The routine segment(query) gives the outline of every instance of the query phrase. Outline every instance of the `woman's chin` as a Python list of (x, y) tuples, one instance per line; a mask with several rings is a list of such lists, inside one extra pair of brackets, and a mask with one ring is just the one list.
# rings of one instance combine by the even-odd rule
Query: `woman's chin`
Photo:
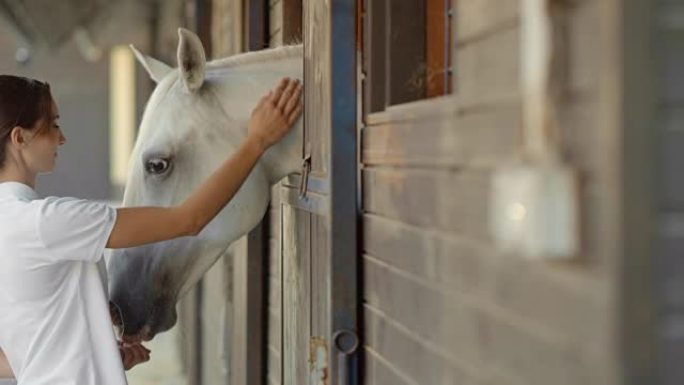
[(50, 174), (54, 171), (55, 167), (54, 163), (52, 166), (41, 169), (37, 174), (40, 175), (45, 175)]

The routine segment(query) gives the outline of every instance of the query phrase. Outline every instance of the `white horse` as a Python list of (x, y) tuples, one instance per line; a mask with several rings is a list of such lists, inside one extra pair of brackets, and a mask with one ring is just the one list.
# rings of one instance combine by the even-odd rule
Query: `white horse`
[[(198, 37), (188, 30), (179, 29), (178, 70), (159, 61), (141, 54), (133, 48), (138, 59), (157, 85), (147, 104), (131, 159), (130, 169), (123, 200), (123, 206), (170, 206), (181, 202), (227, 158), (235, 151), (246, 136), (249, 117), (259, 98), (285, 76), (302, 79), (303, 55), (302, 46), (285, 47), (238, 55), (207, 63), (203, 47)], [(265, 153), (234, 198), (199, 235), (129, 249), (115, 250), (110, 257), (108, 266), (110, 299), (120, 309), (125, 334), (149, 340), (156, 334), (172, 327), (177, 319), (175, 308), (177, 300), (198, 282), (201, 277), (227, 250), (231, 243), (247, 233), (259, 223), (268, 206), (271, 186), (300, 167), (302, 148), (302, 118), (291, 133)]]

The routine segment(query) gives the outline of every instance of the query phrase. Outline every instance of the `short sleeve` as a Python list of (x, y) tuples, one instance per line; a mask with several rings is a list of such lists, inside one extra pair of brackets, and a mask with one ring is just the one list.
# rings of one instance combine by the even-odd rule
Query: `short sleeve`
[(116, 221), (116, 209), (104, 203), (81, 199), (48, 197), (41, 203), (38, 219), (38, 229), (40, 238), (54, 260), (79, 260), (95, 262), (101, 259), (110, 234)]

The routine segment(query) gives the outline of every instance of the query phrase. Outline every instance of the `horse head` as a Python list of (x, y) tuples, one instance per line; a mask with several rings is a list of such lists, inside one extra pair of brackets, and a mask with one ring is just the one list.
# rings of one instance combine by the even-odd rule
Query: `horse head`
[[(179, 204), (235, 151), (246, 136), (249, 117), (258, 100), (284, 76), (302, 79), (302, 46), (286, 47), (239, 55), (207, 63), (200, 39), (190, 31), (180, 29), (176, 69), (133, 49), (139, 61), (157, 84), (147, 103), (131, 158), (123, 201), (123, 207), (146, 206), (169, 206)], [(156, 334), (172, 327), (176, 321), (175, 304), (226, 251), (232, 242), (247, 233), (260, 222), (268, 206), (271, 186), (287, 175), (297, 170), (301, 160), (301, 118), (288, 135), (264, 154), (232, 200), (198, 236), (180, 238), (133, 248), (113, 250), (108, 267), (110, 299), (120, 312), (124, 336), (128, 338), (149, 340)]]

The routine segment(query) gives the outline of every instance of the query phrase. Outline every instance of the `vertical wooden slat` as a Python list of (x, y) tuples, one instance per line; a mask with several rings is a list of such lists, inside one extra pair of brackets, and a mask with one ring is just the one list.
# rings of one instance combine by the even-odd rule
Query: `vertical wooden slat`
[(266, 379), (266, 367), (265, 363), (267, 351), (265, 335), (267, 331), (266, 319), (267, 315), (266, 266), (266, 257), (269, 247), (268, 216), (265, 216), (261, 223), (247, 235), (247, 265), (246, 278), (248, 288), (245, 312), (248, 320), (246, 360), (247, 364), (247, 383), (264, 384)]
[(311, 214), (288, 205), (283, 205), (282, 213), (283, 217), (283, 344), (283, 385), (295, 385), (308, 384), (308, 348), (311, 322), (310, 295), (311, 288), (310, 275), (310, 220)]
[[(242, 289), (242, 295), (234, 300), (241, 303), (235, 307), (245, 320), (242, 329), (237, 331), (244, 342), (242, 351), (238, 352), (234, 360), (240, 360), (239, 364), (234, 364), (234, 378), (239, 379), (237, 383), (258, 384), (266, 384), (266, 367), (267, 347), (266, 343), (267, 323), (267, 314), (266, 267), (268, 248), (268, 222), (263, 220), (246, 236), (246, 251), (243, 256), (245, 260), (240, 265), (242, 270), (236, 265), (235, 278), (236, 292), (239, 285)], [(268, 43), (268, 0), (246, 0), (244, 4), (244, 23), (245, 27), (244, 46), (248, 51), (264, 49)]]
[[(204, 281), (200, 280), (193, 292), (194, 298), (194, 315), (195, 319), (193, 323), (194, 327), (193, 362), (190, 366), (191, 370), (188, 374), (188, 378), (190, 383), (194, 382), (199, 385), (203, 383), (204, 378), (203, 371), (203, 341), (205, 337), (203, 327), (203, 321), (201, 317), (203, 312), (204, 294)], [(211, 13), (212, 5), (210, 0), (195, 0), (194, 15), (194, 29), (201, 41), (207, 58), (210, 58), (212, 54), (211, 37)]]
[(325, 175), (329, 167), (330, 102), (331, 98), (330, 77), (330, 68), (331, 64), (329, 55), (323, 54), (331, 51), (331, 41), (329, 33), (330, 23), (330, 11), (328, 2), (313, 0), (305, 0), (304, 25), (305, 37), (304, 44), (305, 92), (305, 99), (307, 103), (304, 113), (304, 140), (310, 149), (312, 159), (311, 164), (312, 174)]
[(266, 19), (266, 15), (268, 14), (268, 0), (245, 0), (244, 13), (244, 43), (245, 51), (251, 51), (260, 50), (266, 48), (268, 44), (268, 39), (269, 35), (268, 31), (269, 25)]
[[(329, 358), (327, 357), (329, 350), (331, 330), (330, 313), (330, 302), (328, 294), (330, 290), (329, 258), (330, 236), (328, 217), (321, 215), (311, 214), (311, 297), (312, 319), (311, 332), (312, 340), (309, 353), (313, 363), (311, 377), (312, 381), (310, 385), (321, 385), (328, 384), (325, 379), (329, 372)], [(325, 359), (317, 356), (325, 351)]]
[(199, 340), (202, 335), (197, 332), (201, 330), (198, 325), (201, 321), (200, 315), (201, 305), (197, 303), (201, 296), (197, 294), (202, 282), (190, 291), (180, 302), (179, 306), (180, 312), (179, 317), (181, 332), (179, 335), (181, 351), (181, 359), (183, 363), (183, 370), (188, 381), (188, 385), (200, 385), (201, 375), (201, 361), (198, 360), (198, 354), (201, 346)]
[(282, 384), (282, 358), (283, 354), (282, 333), (282, 281), (282, 246), (281, 237), (282, 219), (280, 193), (279, 195), (280, 186), (274, 186), (272, 190), (269, 217), (270, 226), (269, 235), (270, 248), (267, 254), (268, 264), (267, 284), (265, 288), (267, 292), (267, 313), (266, 322), (267, 336), (266, 347), (267, 351), (266, 356), (267, 383), (278, 385)]
[(213, 0), (212, 11), (212, 57), (217, 58), (224, 57), (239, 53), (242, 49), (243, 33), (243, 12), (242, 10), (243, 0)]

